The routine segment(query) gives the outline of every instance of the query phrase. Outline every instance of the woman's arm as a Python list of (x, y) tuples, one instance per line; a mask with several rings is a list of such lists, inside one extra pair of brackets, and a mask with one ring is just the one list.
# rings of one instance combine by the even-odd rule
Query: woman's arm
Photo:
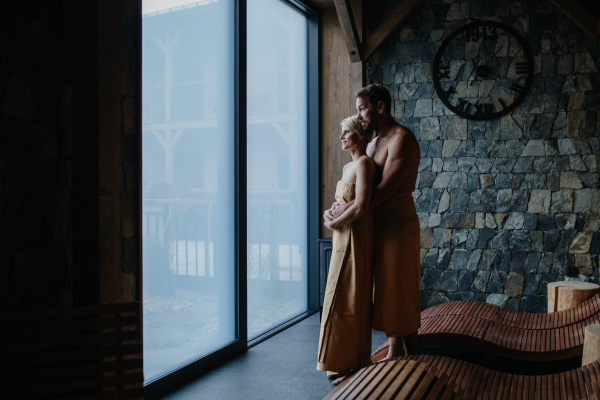
[(355, 192), (355, 199), (352, 205), (339, 217), (334, 220), (326, 222), (325, 226), (330, 229), (336, 229), (341, 226), (348, 224), (356, 220), (365, 214), (368, 209), (371, 198), (374, 177), (375, 175), (375, 166), (374, 161), (367, 157), (363, 157), (358, 163), (357, 166)]

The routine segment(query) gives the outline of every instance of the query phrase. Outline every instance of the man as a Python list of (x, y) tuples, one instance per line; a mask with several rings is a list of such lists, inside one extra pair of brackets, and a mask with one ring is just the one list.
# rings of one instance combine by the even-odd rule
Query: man
[[(375, 246), (375, 268), (372, 328), (376, 330), (385, 332), (389, 339), (389, 347), (385, 360), (402, 356), (405, 348), (408, 355), (417, 354), (417, 331), (420, 326), (420, 234), (419, 223), (412, 195), (415, 186), (420, 158), (419, 144), (413, 132), (396, 122), (390, 114), (391, 97), (384, 85), (372, 84), (355, 92), (357, 117), (365, 131), (375, 130), (378, 135), (370, 144), (367, 154), (373, 158), (380, 179), (373, 192), (371, 203), (374, 208)], [(338, 218), (352, 203), (336, 205), (324, 213), (324, 218), (331, 220)]]

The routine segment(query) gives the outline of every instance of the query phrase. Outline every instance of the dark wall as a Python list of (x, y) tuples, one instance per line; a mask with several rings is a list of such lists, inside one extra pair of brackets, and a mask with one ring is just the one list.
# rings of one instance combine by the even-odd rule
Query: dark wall
[[(393, 98), (392, 113), (398, 122), (410, 128), (421, 142), (421, 160), (419, 178), (414, 196), (421, 224), (421, 303), (423, 308), (453, 300), (482, 300), (520, 310), (542, 312), (546, 310), (547, 282), (566, 280), (567, 267), (575, 267), (577, 280), (598, 282), (598, 254), (600, 250), (600, 198), (598, 164), (600, 125), (600, 44), (584, 33), (546, 0), (454, 1), (425, 0), (396, 35), (369, 60), (367, 66), (370, 80), (388, 86)], [(441, 42), (452, 32), (468, 22), (482, 19), (504, 22), (517, 30), (531, 46), (535, 62), (533, 87), (523, 103), (509, 115), (486, 122), (467, 120), (455, 115), (446, 108), (435, 93), (432, 82), (432, 62)], [(367, 10), (368, 29), (373, 30), (395, 5), (380, 2)]]
[[(58, 307), (106, 302), (130, 301), (139, 298), (137, 244), (139, 203), (135, 201), (138, 191), (136, 170), (139, 150), (138, 116), (139, 1), (119, 1), (109, 17), (117, 20), (120, 29), (117, 38), (122, 49), (109, 56), (121, 60), (121, 69), (116, 73), (119, 86), (117, 95), (100, 97), (103, 89), (100, 85), (103, 72), (99, 63), (108, 57), (98, 49), (102, 33), (100, 28), (109, 15), (100, 15), (99, 2), (67, 0), (50, 2), (26, 1), (0, 3), (0, 306), (4, 310)], [(106, 240), (101, 231), (102, 196), (115, 196), (100, 187), (100, 173), (109, 161), (100, 159), (99, 155), (102, 148), (111, 150), (123, 160), (118, 165), (120, 180), (119, 195), (130, 202), (119, 201), (118, 206), (124, 212), (119, 221), (120, 241), (133, 239), (134, 245), (127, 257), (121, 248), (117, 274), (101, 262), (103, 244)], [(121, 113), (103, 114), (119, 127), (118, 140), (108, 143), (101, 128), (100, 111), (102, 104), (117, 104)], [(122, 290), (118, 295), (105, 296), (102, 280), (111, 282)]]

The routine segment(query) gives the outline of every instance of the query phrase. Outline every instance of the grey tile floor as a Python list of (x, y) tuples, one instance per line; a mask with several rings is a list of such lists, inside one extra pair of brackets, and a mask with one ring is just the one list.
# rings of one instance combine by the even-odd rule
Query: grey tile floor
[[(254, 347), (238, 358), (202, 376), (162, 399), (169, 400), (190, 400), (194, 399), (221, 400), (321, 400), (333, 387), (325, 372), (316, 370), (318, 341), (320, 325), (318, 312), (317, 313)], [(373, 351), (385, 341), (385, 334), (373, 331)]]

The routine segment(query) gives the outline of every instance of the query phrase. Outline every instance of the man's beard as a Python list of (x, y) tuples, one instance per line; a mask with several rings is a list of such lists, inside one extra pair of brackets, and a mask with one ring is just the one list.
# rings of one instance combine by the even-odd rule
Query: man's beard
[(361, 123), (361, 125), (364, 131), (369, 132), (373, 131), (374, 129), (374, 127), (368, 122), (364, 120), (362, 120)]

